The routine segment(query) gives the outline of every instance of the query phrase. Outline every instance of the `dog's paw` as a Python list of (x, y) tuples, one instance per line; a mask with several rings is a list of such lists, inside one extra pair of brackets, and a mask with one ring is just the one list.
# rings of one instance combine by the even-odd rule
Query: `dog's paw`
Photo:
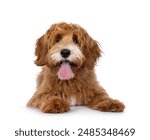
[(42, 103), (40, 107), (40, 110), (45, 113), (61, 113), (66, 112), (70, 110), (70, 107), (68, 103), (63, 100), (59, 98), (54, 98), (52, 99)]
[(123, 112), (125, 108), (125, 105), (121, 102), (117, 100), (106, 100), (102, 102), (98, 102), (95, 106), (95, 109), (97, 109), (101, 111), (108, 112)]

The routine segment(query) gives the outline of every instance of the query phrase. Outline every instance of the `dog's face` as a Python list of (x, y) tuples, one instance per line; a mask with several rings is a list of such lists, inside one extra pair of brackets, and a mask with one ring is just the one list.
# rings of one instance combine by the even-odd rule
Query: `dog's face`
[(72, 24), (62, 23), (58, 23), (60, 24), (53, 24), (47, 32), (41, 37), (37, 40), (35, 54), (37, 57), (35, 64), (39, 66), (47, 65), (51, 68), (55, 68), (57, 72), (58, 78), (62, 80), (68, 80), (74, 77), (75, 75), (75, 71), (81, 67), (85, 67), (89, 69), (93, 69), (96, 61), (99, 56), (100, 58), (100, 49), (96, 41), (93, 40), (88, 34), (85, 30), (78, 25)]

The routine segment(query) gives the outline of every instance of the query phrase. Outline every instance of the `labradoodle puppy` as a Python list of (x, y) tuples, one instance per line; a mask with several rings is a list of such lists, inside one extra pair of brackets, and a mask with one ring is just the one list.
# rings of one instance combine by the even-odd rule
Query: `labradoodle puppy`
[(39, 109), (43, 112), (50, 113), (55, 113), (66, 112), (70, 110), (70, 106), (74, 105), (81, 106), (86, 106), (92, 109), (98, 110), (106, 112), (123, 112), (125, 107), (123, 103), (117, 100), (113, 100), (113, 99), (109, 97), (105, 90), (100, 86), (96, 79), (96, 74), (95, 76), (94, 68), (96, 61), (101, 55), (101, 51), (98, 43), (89, 36), (85, 29), (76, 24), (58, 23), (59, 24), (54, 24), (47, 30), (45, 34), (38, 39), (36, 45), (35, 54), (37, 58), (34, 63), (38, 66), (42, 66), (42, 70), (37, 79), (37, 89), (35, 93), (29, 101), (27, 105), (30, 107), (34, 107)]

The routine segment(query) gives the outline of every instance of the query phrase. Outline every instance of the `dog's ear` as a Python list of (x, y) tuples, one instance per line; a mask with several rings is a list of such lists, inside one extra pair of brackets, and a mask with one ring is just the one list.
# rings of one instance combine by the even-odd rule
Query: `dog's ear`
[(44, 39), (44, 35), (42, 36), (38, 39), (37, 39), (35, 51), (35, 56), (36, 54), (37, 58), (35, 61), (35, 64), (38, 66), (42, 66), (47, 64), (47, 58), (46, 57), (48, 50), (46, 43)]
[(85, 64), (88, 68), (92, 70), (94, 67), (98, 58), (101, 57), (102, 50), (101, 52), (100, 48), (100, 44), (96, 41), (91, 38), (92, 37), (87, 37), (85, 42), (86, 42), (85, 46), (85, 50), (86, 54), (85, 55), (86, 59)]

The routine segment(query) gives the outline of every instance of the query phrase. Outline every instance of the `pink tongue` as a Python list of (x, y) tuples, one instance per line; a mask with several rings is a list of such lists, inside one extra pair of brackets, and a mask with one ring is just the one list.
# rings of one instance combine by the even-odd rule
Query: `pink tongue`
[(73, 73), (69, 63), (67, 62), (63, 62), (60, 67), (57, 74), (59, 79), (62, 80), (68, 80), (74, 77), (74, 73)]

